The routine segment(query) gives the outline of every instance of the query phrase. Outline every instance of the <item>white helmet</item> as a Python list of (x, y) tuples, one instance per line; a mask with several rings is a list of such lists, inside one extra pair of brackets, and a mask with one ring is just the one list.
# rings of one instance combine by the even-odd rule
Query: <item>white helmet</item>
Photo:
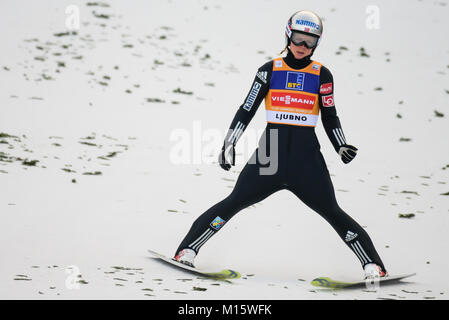
[(304, 11), (299, 11), (293, 14), (289, 19), (286, 26), (285, 37), (286, 35), (286, 46), (288, 45), (295, 31), (302, 34), (306, 34), (317, 38), (315, 47), (317, 46), (323, 31), (323, 25), (321, 19), (314, 12), (308, 11), (302, 10)]

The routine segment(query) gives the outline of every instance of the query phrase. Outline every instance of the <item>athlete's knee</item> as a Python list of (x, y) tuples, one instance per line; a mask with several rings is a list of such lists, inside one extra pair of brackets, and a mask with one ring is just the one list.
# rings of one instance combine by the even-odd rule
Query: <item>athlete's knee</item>
[(320, 203), (320, 205), (315, 206), (314, 210), (327, 219), (337, 219), (342, 215), (346, 215), (346, 213), (335, 203)]
[(204, 218), (211, 220), (215, 219), (217, 216), (227, 221), (233, 217), (237, 212), (241, 210), (241, 201), (239, 197), (238, 198), (236, 194), (232, 193), (218, 203), (217, 203), (204, 213)]
[(316, 210), (322, 217), (338, 231), (347, 227), (347, 225), (353, 225), (353, 219), (344, 211), (336, 204), (332, 204), (334, 205), (329, 205)]

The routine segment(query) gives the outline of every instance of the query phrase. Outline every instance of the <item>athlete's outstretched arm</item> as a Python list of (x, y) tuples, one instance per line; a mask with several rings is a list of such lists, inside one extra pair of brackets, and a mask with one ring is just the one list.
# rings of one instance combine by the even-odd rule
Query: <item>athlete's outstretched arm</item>
[(334, 97), (334, 88), (333, 77), (330, 71), (326, 67), (322, 66), (320, 74), (320, 83), (319, 100), (322, 122), (326, 132), (335, 149), (342, 159), (343, 163), (348, 163), (356, 156), (357, 150), (354, 146), (348, 145), (342, 129), (340, 121), (336, 111)]
[(265, 97), (269, 89), (270, 82), (273, 64), (273, 61), (269, 61), (261, 67), (258, 70), (248, 93), (242, 105), (238, 109), (232, 121), (225, 138), (222, 150), (219, 157), (219, 163), (222, 168), (226, 170), (229, 170), (231, 166), (235, 164), (235, 154), (234, 149), (237, 142), (240, 138), (255, 114), (262, 101)]

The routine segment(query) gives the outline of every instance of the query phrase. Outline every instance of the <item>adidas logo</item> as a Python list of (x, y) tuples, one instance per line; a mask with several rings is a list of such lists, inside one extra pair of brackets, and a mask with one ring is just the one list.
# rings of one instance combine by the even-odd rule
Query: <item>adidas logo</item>
[(257, 73), (257, 77), (266, 84), (267, 82), (267, 71), (261, 71)]
[(354, 233), (350, 231), (348, 231), (345, 237), (345, 241), (348, 242), (356, 238), (359, 235), (356, 233)]

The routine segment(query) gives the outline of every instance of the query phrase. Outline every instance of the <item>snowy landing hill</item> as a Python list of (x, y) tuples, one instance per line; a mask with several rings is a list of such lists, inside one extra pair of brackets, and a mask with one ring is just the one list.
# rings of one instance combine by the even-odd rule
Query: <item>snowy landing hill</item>
[[(18, 1), (0, 2), (0, 218), (0, 299), (448, 299), (449, 285), (441, 280), (449, 268), (449, 131), (449, 45), (444, 36), (449, 30), (447, 1), (340, 1), (312, 1), (304, 9), (289, 1), (50, 1)], [(196, 261), (198, 267), (237, 269), (244, 277), (231, 283), (206, 280), (167, 268), (148, 258), (147, 248), (171, 255), (198, 215), (230, 193), (241, 169), (248, 159), (266, 122), (263, 104), (237, 146), (237, 165), (228, 173), (219, 168), (216, 159), (222, 140), (236, 111), (246, 95), (258, 67), (279, 54), (283, 47), (285, 22), (292, 13), (302, 9), (313, 10), (324, 18), (324, 36), (313, 57), (329, 68), (334, 75), (336, 107), (348, 142), (360, 148), (356, 159), (347, 166), (341, 162), (319, 123), (316, 129), (341, 207), (366, 228), (391, 274), (417, 272), (408, 284), (385, 287), (376, 292), (315, 290), (308, 282), (319, 275), (345, 280), (363, 275), (359, 262), (323, 219), (296, 199), (292, 194), (284, 190), (239, 213), (203, 247)], [(182, 162), (173, 151), (181, 136), (187, 137)]]

